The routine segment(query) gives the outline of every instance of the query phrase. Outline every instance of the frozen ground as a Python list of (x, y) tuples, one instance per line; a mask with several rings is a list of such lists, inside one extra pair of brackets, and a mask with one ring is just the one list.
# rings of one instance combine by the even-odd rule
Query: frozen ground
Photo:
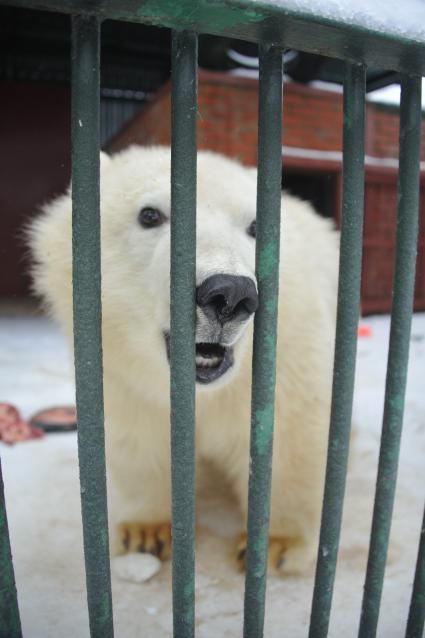
[[(87, 638), (88, 632), (82, 553), (82, 544), (75, 434), (61, 434), (9, 447), (0, 444), (19, 599), (25, 638)], [(355, 404), (357, 434), (354, 439), (330, 635), (334, 638), (356, 636), (357, 632), (369, 532), (382, 410), (386, 352), (389, 324), (388, 317), (373, 317), (362, 322), (372, 327), (373, 337), (360, 339)], [(402, 637), (408, 608), (424, 498), (425, 472), (425, 395), (423, 383), (425, 366), (425, 318), (423, 314), (414, 316), (411, 346), (411, 355), (398, 487), (390, 554), (379, 627), (380, 638)], [(16, 404), (26, 416), (43, 407), (73, 401), (73, 389), (66, 347), (56, 328), (43, 317), (9, 313), (0, 317), (0, 399)], [(200, 505), (200, 531), (197, 548), (197, 638), (235, 638), (242, 634), (243, 577), (233, 570), (230, 560), (234, 535), (238, 530), (237, 515), (225, 489), (205, 488)], [(114, 612), (117, 638), (160, 638), (171, 636), (171, 617), (170, 566), (165, 564), (160, 574), (145, 584), (126, 583), (113, 577)], [(282, 580), (269, 577), (265, 634), (267, 638), (306, 637), (311, 600), (312, 581), (311, 577)]]

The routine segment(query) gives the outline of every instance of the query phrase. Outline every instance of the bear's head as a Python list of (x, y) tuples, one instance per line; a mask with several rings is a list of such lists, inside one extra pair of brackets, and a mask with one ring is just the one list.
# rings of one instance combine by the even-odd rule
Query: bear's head
[[(122, 366), (127, 376), (129, 370), (136, 383), (153, 386), (169, 376), (170, 281), (170, 149), (162, 147), (133, 147), (111, 157), (102, 156), (101, 179), (102, 284), (103, 328), (105, 371)], [(258, 304), (255, 262), (256, 172), (211, 152), (199, 152), (198, 157), (197, 209), (196, 322), (196, 376), (198, 385), (210, 388), (219, 387), (234, 378), (248, 349), (252, 332), (249, 327)], [(35, 261), (34, 274), (36, 290), (48, 301), (53, 313), (72, 335), (71, 268), (71, 202), (69, 193), (44, 207), (43, 213), (32, 226), (30, 242)]]

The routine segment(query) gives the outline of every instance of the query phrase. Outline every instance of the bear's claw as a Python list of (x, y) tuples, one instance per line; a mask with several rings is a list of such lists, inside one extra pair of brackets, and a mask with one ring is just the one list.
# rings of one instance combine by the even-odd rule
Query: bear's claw
[[(298, 573), (304, 569), (304, 560), (300, 560), (298, 543), (293, 539), (273, 536), (269, 538), (268, 555), (268, 570), (270, 574)], [(239, 571), (244, 571), (245, 569), (247, 542), (247, 533), (241, 533), (237, 540), (236, 547), (236, 565)], [(298, 562), (302, 563), (298, 569)]]
[(149, 553), (163, 560), (169, 559), (171, 555), (171, 523), (151, 523), (147, 524), (139, 522), (124, 522), (120, 524), (118, 529), (120, 542), (120, 553), (122, 554), (139, 552), (144, 553)]

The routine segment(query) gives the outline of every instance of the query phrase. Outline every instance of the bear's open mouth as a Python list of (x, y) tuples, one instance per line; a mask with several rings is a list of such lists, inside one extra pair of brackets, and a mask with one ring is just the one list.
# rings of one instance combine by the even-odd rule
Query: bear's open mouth
[[(217, 380), (231, 368), (234, 362), (233, 353), (233, 348), (217, 343), (202, 342), (196, 344), (195, 363), (196, 361), (196, 380), (198, 383), (207, 384)], [(170, 337), (168, 332), (164, 334), (166, 343), (167, 357), (170, 362)]]

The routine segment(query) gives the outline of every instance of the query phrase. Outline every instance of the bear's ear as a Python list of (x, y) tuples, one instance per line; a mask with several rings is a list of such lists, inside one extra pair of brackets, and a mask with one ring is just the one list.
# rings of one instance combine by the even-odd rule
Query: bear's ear
[(101, 169), (103, 169), (110, 164), (111, 160), (110, 156), (105, 153), (104, 151), (100, 151), (100, 163)]

